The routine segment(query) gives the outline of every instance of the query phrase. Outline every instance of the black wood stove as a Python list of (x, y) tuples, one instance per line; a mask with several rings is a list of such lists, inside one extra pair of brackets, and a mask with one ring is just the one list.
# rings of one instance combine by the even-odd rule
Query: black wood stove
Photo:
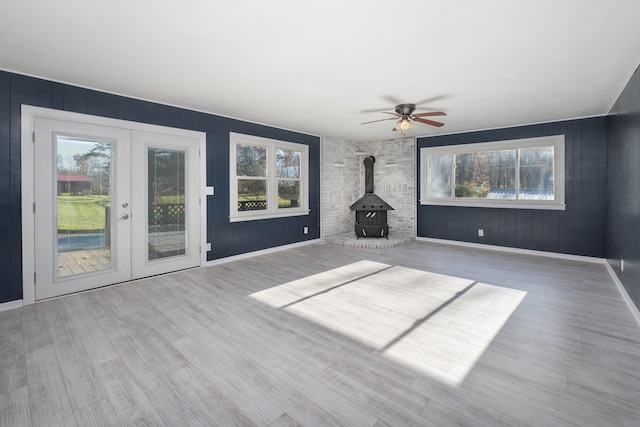
[(350, 206), (350, 210), (355, 211), (356, 216), (355, 227), (355, 231), (357, 238), (364, 237), (384, 237), (388, 239), (389, 229), (387, 221), (387, 211), (395, 209), (374, 193), (374, 169), (375, 157), (369, 156), (364, 159), (365, 171), (365, 195)]

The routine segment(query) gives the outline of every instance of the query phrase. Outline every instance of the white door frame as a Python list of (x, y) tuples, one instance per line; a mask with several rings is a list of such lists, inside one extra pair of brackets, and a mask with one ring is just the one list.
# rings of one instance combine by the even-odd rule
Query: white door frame
[(206, 196), (206, 134), (201, 132), (115, 119), (32, 106), (22, 105), (21, 114), (21, 153), (22, 237), (23, 305), (35, 303), (35, 234), (34, 230), (35, 176), (34, 160), (35, 155), (33, 139), (36, 117), (114, 127), (126, 128), (143, 132), (166, 133), (181, 135), (198, 139), (200, 143), (200, 180), (199, 184), (200, 212), (200, 267), (206, 264)]

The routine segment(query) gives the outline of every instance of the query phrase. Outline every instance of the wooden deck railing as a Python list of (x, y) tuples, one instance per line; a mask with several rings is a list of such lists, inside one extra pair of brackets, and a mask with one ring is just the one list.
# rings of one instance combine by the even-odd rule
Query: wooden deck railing
[(184, 223), (185, 219), (185, 208), (184, 204), (158, 204), (154, 205), (149, 205), (148, 210), (149, 220), (149, 224), (158, 225)]

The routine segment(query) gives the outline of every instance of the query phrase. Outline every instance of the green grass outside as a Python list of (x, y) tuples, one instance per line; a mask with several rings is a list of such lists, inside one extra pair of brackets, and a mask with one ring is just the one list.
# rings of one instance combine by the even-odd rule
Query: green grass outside
[(238, 201), (253, 201), (266, 200), (266, 195), (264, 194), (254, 195), (242, 194), (238, 194)]
[(98, 231), (105, 228), (105, 208), (109, 203), (109, 196), (91, 195), (82, 196), (78, 195), (58, 195), (58, 230), (67, 230), (73, 232), (78, 232), (83, 231), (87, 232)]
[(159, 196), (155, 198), (157, 204), (183, 204), (185, 199), (185, 195), (174, 195), (172, 196)]
[[(91, 195), (71, 195), (63, 194), (58, 196), (58, 230), (63, 230), (74, 233), (87, 232), (98, 232), (105, 228), (105, 207), (109, 205), (109, 196)], [(157, 202), (164, 204), (184, 203), (184, 196), (161, 196)], [(238, 195), (239, 201), (250, 200), (265, 200), (266, 196), (259, 197)], [(279, 198), (279, 207), (289, 207), (291, 202), (289, 199), (285, 199)]]
[[(109, 196), (105, 195), (76, 195), (62, 194), (57, 196), (58, 208), (58, 230), (63, 230), (74, 233), (85, 232), (99, 232), (105, 228), (105, 207), (110, 204)], [(162, 196), (157, 199), (157, 203), (164, 204), (169, 204), (184, 203), (184, 196)]]

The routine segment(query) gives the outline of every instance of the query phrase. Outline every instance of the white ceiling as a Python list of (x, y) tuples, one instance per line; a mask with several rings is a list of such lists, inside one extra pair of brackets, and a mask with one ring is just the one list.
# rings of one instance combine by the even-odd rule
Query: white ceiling
[(326, 0), (310, 2), (298, 0), (178, 0), (0, 0), (0, 68), (62, 82), (309, 133), (357, 141), (375, 141), (398, 137), (391, 120), (367, 125), (359, 123), (389, 117), (373, 110), (393, 111), (395, 103), (432, 100), (421, 105), (418, 112), (440, 110), (447, 112), (442, 129), (419, 125), (408, 134), (419, 136), (519, 125), (607, 114), (640, 62), (640, 0), (547, 0), (525, 1), (501, 0), (410, 0), (401, 2), (370, 0)]

